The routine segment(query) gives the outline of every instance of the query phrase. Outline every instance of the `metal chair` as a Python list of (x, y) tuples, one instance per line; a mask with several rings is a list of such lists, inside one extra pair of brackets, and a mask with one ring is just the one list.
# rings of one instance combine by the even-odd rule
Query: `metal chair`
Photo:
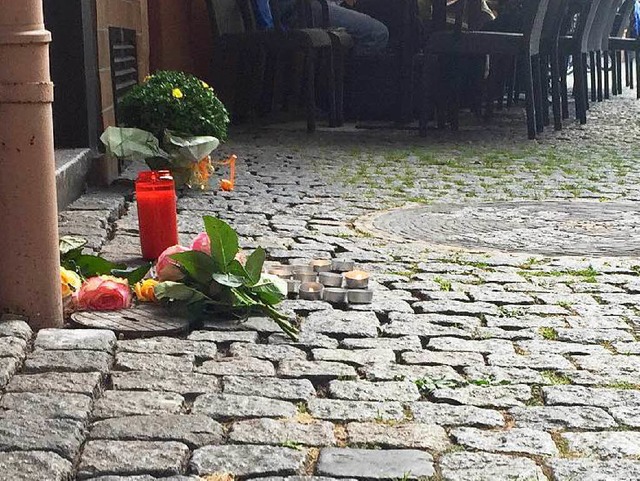
[[(526, 101), (527, 131), (529, 139), (535, 139), (537, 134), (536, 111), (541, 106), (540, 75), (538, 58), (544, 18), (548, 7), (549, 0), (531, 0), (526, 3), (523, 15), (523, 33), (513, 33), (478, 31), (463, 31), (460, 27), (452, 32), (445, 30), (446, 15), (444, 2), (434, 3), (434, 21), (440, 22), (441, 28), (430, 35), (426, 40), (424, 48), (425, 57), (422, 88), (424, 96), (420, 119), (420, 134), (426, 137), (428, 115), (432, 98), (436, 91), (433, 87), (431, 80), (438, 67), (438, 57), (466, 55), (500, 55), (520, 58), (522, 63)], [(449, 103), (453, 112), (452, 127), (457, 129), (457, 85), (460, 77), (453, 66), (453, 99)], [(534, 95), (534, 77), (537, 77), (537, 91)], [(443, 95), (439, 90), (438, 95)]]
[[(640, 37), (636, 38), (610, 37), (608, 41), (609, 50), (616, 52), (633, 52), (633, 58), (629, 54), (629, 59), (635, 58), (636, 76), (637, 99), (640, 99), (640, 82), (637, 81), (640, 79)], [(624, 8), (622, 13), (628, 15), (626, 19), (627, 23), (632, 12), (633, 4), (630, 8), (627, 4), (628, 8)], [(622, 25), (625, 25), (625, 18), (623, 17), (620, 29), (617, 33), (621, 36), (623, 28)], [(630, 87), (633, 88), (632, 73), (630, 73), (630, 77), (631, 83)], [(626, 62), (630, 66), (631, 62)], [(620, 92), (621, 90), (621, 81), (620, 83)]]

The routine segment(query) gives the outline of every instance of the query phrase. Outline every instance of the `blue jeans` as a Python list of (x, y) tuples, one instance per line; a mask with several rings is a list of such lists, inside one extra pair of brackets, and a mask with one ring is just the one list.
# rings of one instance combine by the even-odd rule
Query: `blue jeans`
[[(329, 23), (330, 27), (344, 28), (354, 41), (354, 55), (373, 55), (381, 52), (386, 48), (389, 37), (389, 32), (386, 26), (381, 22), (365, 14), (338, 5), (329, 1), (328, 5), (329, 9)], [(281, 14), (286, 24), (286, 19), (291, 15), (294, 9), (295, 1), (289, 0), (279, 0), (279, 5), (281, 10)], [(321, 7), (320, 3), (316, 1), (312, 1), (312, 7), (314, 19), (320, 18), (321, 14)]]

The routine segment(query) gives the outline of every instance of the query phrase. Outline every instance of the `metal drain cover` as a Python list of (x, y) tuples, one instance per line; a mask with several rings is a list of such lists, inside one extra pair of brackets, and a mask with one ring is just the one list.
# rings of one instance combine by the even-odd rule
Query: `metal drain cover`
[(468, 205), (434, 205), (403, 208), (387, 211), (368, 219), (364, 228), (379, 236), (456, 247), (533, 253), (551, 255), (592, 256), (612, 256), (617, 257), (636, 256), (640, 254), (640, 204), (626, 203), (570, 201), (533, 201), (529, 202), (503, 202)]

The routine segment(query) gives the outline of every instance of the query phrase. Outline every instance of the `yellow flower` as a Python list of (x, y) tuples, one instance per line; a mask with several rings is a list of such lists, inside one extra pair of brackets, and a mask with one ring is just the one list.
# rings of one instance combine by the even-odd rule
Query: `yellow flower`
[(172, 96), (177, 99), (180, 99), (184, 97), (184, 95), (180, 89), (178, 88), (174, 88), (172, 91)]
[(158, 299), (155, 296), (154, 290), (155, 286), (159, 284), (158, 280), (152, 279), (146, 279), (142, 281), (135, 284), (134, 289), (137, 299), (142, 302), (154, 302)]
[(151, 75), (147, 75), (144, 79), (143, 82), (146, 83), (153, 77)]
[(60, 267), (61, 279), (61, 283), (62, 297), (64, 298), (68, 297), (78, 290), (82, 284), (82, 280), (80, 276), (76, 273), (70, 270)]
[(209, 89), (210, 87), (206, 82), (202, 81), (201, 82), (203, 87)]

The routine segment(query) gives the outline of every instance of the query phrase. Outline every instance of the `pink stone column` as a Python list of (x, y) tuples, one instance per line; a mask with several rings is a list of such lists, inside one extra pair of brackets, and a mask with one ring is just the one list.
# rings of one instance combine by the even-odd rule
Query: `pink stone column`
[(1, 0), (0, 29), (0, 311), (28, 316), (30, 325), (35, 329), (60, 326), (63, 322), (60, 288), (54, 152), (52, 114), (53, 86), (50, 80), (48, 45), (52, 39), (44, 26), (42, 0)]

